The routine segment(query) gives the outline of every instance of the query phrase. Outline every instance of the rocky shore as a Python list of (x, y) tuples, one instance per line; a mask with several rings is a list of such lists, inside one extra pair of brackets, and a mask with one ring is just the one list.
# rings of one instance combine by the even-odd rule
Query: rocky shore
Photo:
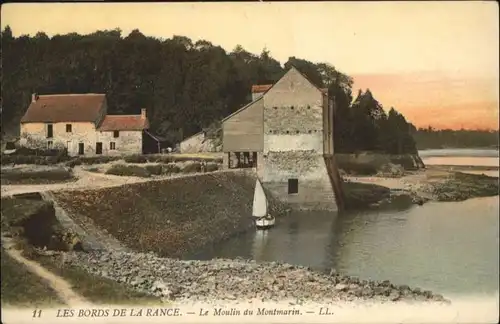
[(344, 185), (348, 200), (353, 206), (360, 207), (374, 207), (389, 205), (398, 202), (421, 205), (429, 201), (461, 201), (472, 198), (495, 196), (499, 195), (499, 178), (480, 174), (472, 174), (460, 172), (445, 171), (438, 168), (428, 168), (428, 169), (411, 172), (399, 177), (344, 176)]
[(290, 301), (294, 303), (366, 300), (391, 301), (421, 301), (448, 302), (443, 296), (403, 285), (398, 286), (386, 281), (381, 282), (369, 281), (338, 274), (333, 270), (329, 273), (316, 272), (306, 267), (274, 262), (266, 263), (258, 263), (254, 261), (238, 259), (234, 260), (218, 259), (207, 261), (192, 260), (188, 261), (158, 257), (152, 253), (112, 252), (105, 251), (93, 251), (89, 252), (65, 252), (52, 257), (61, 258), (65, 265), (80, 267), (92, 274), (130, 285), (136, 290), (149, 293), (166, 299), (181, 302), (212, 302), (216, 300), (229, 300), (245, 302), (254, 300), (274, 302), (283, 301)]

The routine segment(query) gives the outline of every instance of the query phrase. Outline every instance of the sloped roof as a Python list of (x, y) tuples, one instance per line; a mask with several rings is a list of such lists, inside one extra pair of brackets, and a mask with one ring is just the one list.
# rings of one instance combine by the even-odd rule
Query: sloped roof
[(255, 100), (247, 104), (239, 109), (228, 116), (224, 118), (223, 118), (221, 122), (223, 122), (237, 114), (246, 109), (250, 107), (255, 103), (263, 99), (264, 98), (260, 97)]
[(31, 103), (21, 121), (21, 123), (34, 122), (95, 122), (99, 117), (106, 98), (105, 94), (56, 94), (54, 95), (40, 95), (36, 101)]
[(106, 115), (104, 119), (98, 128), (99, 131), (141, 131), (149, 128), (149, 122), (147, 118), (144, 118), (140, 115)]

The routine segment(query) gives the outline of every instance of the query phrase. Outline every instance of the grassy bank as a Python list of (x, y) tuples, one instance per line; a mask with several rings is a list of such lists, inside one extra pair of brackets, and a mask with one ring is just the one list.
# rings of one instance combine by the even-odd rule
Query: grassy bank
[(3, 247), (1, 250), (1, 287), (2, 297), (1, 299), (2, 307), (7, 306), (35, 307), (64, 305), (57, 295), (46, 282), (36, 275), (32, 273), (23, 265), (19, 263), (7, 254)]
[(68, 281), (71, 285), (73, 290), (93, 303), (102, 304), (127, 305), (133, 305), (158, 304), (161, 302), (160, 298), (140, 292), (136, 291), (125, 285), (110, 279), (90, 274), (84, 270), (75, 266), (64, 263), (62, 254), (53, 256), (35, 255), (31, 255), (31, 259), (37, 262), (50, 271)]
[[(124, 285), (108, 279), (89, 274), (83, 270), (63, 263), (64, 252), (58, 252), (53, 256), (40, 255), (36, 247), (47, 246), (49, 250), (67, 250), (69, 246), (62, 246), (61, 242), (51, 241), (57, 238), (57, 234), (65, 231), (55, 217), (52, 203), (33, 199), (1, 198), (2, 232), (12, 237), (17, 248), (22, 251), (24, 257), (37, 262), (53, 273), (62, 277), (71, 283), (72, 287), (75, 291), (91, 301), (98, 303), (133, 304), (142, 303), (159, 302), (158, 298), (143, 293), (137, 292)], [(47, 284), (34, 274), (11, 258), (2, 250), (2, 303), (17, 305), (25, 303), (30, 306), (59, 302), (56, 295)]]
[(20, 168), (15, 168), (11, 169), (1, 169), (1, 185), (17, 185), (21, 184), (25, 185), (34, 184), (46, 184), (59, 183), (73, 181), (77, 180), (73, 175), (72, 171), (64, 168), (57, 168), (41, 170), (31, 170)]
[[(55, 192), (55, 197), (62, 207), (75, 217), (81, 215), (92, 219), (96, 225), (104, 229), (132, 249), (140, 251), (153, 251), (163, 256), (179, 257), (204, 246), (221, 240), (248, 229), (252, 224), (251, 214), (255, 179), (250, 176), (231, 172), (225, 173), (204, 174), (199, 176), (133, 184), (117, 187), (79, 192)], [(278, 205), (270, 201), (271, 208)], [(277, 209), (273, 214), (280, 214)]]

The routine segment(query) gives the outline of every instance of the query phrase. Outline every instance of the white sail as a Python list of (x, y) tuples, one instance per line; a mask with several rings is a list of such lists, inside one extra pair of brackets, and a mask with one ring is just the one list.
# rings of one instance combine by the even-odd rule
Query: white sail
[(267, 201), (265, 193), (261, 184), (259, 180), (258, 181), (257, 179), (254, 193), (253, 206), (253, 210), (252, 215), (255, 217), (263, 217), (267, 215)]

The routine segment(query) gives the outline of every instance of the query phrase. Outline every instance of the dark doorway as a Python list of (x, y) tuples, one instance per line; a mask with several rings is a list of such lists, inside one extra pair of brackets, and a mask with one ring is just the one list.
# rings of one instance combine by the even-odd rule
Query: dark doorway
[(47, 124), (47, 138), (52, 138), (53, 136), (53, 125), (51, 124)]
[(103, 146), (102, 142), (97, 142), (96, 145), (96, 154), (102, 154), (102, 150)]
[(289, 179), (288, 182), (288, 194), (294, 194), (298, 193), (298, 179)]
[(257, 152), (253, 152), (252, 157), (252, 166), (255, 168), (257, 168)]
[(78, 146), (78, 153), (79, 155), (83, 155), (84, 153), (84, 145), (83, 143), (79, 143)]

